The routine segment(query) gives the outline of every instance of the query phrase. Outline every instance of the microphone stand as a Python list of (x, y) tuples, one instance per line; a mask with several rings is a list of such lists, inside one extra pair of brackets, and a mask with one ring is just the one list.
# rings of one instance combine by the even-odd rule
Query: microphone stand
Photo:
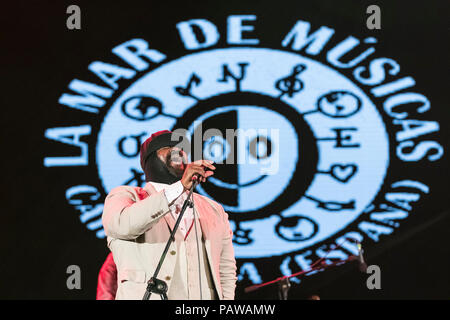
[(324, 270), (331, 267), (344, 264), (351, 261), (358, 260), (358, 256), (353, 256), (353, 255), (348, 258), (344, 260), (340, 260), (330, 264), (323, 264), (324, 261), (318, 266), (286, 276), (280, 277), (274, 280), (264, 283), (250, 286), (245, 288), (245, 294), (259, 289), (266, 286), (277, 283), (279, 289), (278, 293), (280, 300), (287, 300), (288, 292), (291, 286), (290, 278), (299, 276), (307, 274), (314, 271)]
[(174, 227), (167, 242), (156, 269), (155, 270), (153, 275), (148, 282), (147, 288), (142, 300), (149, 300), (152, 293), (159, 294), (162, 300), (168, 300), (167, 295), (168, 286), (166, 282), (157, 278), (161, 268), (171, 244), (175, 241), (175, 235), (184, 213), (188, 206), (193, 208), (193, 202), (190, 200), (192, 196), (193, 191), (198, 183), (198, 179), (194, 180), (190, 189), (187, 197), (183, 204), (181, 211), (178, 217)]
[(245, 294), (259, 289), (266, 286), (277, 283), (278, 285), (278, 295), (280, 300), (287, 300), (288, 292), (291, 287), (291, 283), (289, 279), (293, 277), (296, 277), (310, 273), (314, 271), (318, 271), (322, 270), (347, 263), (356, 260), (360, 261), (360, 265), (362, 262), (362, 251), (361, 246), (358, 241), (358, 256), (353, 255), (348, 257), (349, 258), (336, 261), (330, 264), (326, 264), (325, 260), (329, 253), (340, 248), (345, 241), (344, 241), (339, 244), (327, 252), (326, 255), (314, 262), (310, 267), (310, 269), (305, 270), (286, 276), (280, 277), (271, 281), (265, 283), (253, 285), (245, 288)]

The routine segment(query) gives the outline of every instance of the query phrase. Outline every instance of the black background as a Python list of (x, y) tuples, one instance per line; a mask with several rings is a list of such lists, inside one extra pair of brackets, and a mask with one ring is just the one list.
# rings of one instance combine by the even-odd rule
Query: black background
[[(43, 158), (73, 152), (70, 147), (44, 140), (45, 128), (73, 125), (90, 124), (94, 126), (101, 121), (101, 116), (72, 110), (57, 103), (59, 96), (67, 90), (68, 83), (75, 78), (87, 81), (97, 81), (87, 70), (88, 63), (96, 60), (120, 63), (110, 52), (113, 47), (132, 38), (142, 38), (172, 59), (186, 53), (174, 27), (177, 22), (195, 18), (204, 18), (215, 22), (221, 33), (221, 39), (217, 47), (225, 47), (226, 17), (231, 14), (257, 14), (254, 33), (263, 46), (279, 48), (282, 39), (298, 19), (309, 21), (314, 28), (324, 25), (335, 29), (341, 37), (352, 35), (360, 39), (369, 36), (378, 37), (377, 53), (400, 62), (402, 74), (414, 76), (417, 83), (415, 90), (426, 95), (431, 100), (432, 108), (425, 116), (431, 120), (439, 119), (441, 124), (440, 141), (442, 145), (448, 145), (448, 79), (448, 7), (445, 1), (394, 1), (376, 2), (354, 1), (240, 1), (135, 2), (131, 1), (85, 2), (44, 1), (16, 2), (16, 6), (5, 6), (2, 13), (3, 28), (1, 41), (2, 83), (1, 105), (2, 109), (2, 206), (0, 275), (0, 299), (94, 299), (98, 271), (108, 252), (105, 241), (99, 240), (79, 222), (77, 213), (66, 202), (64, 194), (67, 186), (98, 179), (94, 169), (66, 168), (43, 168)], [(424, 200), (418, 211), (430, 217), (384, 246), (384, 252), (369, 255), (371, 263), (382, 266), (382, 290), (368, 291), (365, 285), (365, 276), (349, 269), (329, 272), (336, 275), (328, 280), (292, 289), (291, 299), (302, 299), (315, 292), (325, 299), (367, 299), (450, 298), (450, 253), (448, 235), (450, 220), (448, 213), (448, 157), (444, 156), (437, 165), (426, 162), (420, 162), (414, 172), (420, 175), (420, 169), (428, 170), (433, 187), (431, 196)], [(66, 7), (71, 4), (79, 4), (82, 14), (82, 29), (70, 31), (66, 27)], [(366, 9), (369, 4), (379, 4), (382, 12), (382, 30), (366, 29)], [(66, 267), (73, 264), (80, 265), (82, 272), (82, 290), (66, 289)], [(267, 288), (255, 296), (244, 296), (240, 287), (238, 298), (276, 299), (275, 288)]]

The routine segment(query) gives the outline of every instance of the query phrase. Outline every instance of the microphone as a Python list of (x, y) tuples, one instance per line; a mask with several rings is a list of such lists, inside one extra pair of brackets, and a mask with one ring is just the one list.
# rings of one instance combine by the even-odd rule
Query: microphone
[[(202, 177), (198, 174), (194, 174), (192, 177), (192, 181), (196, 182), (198, 184), (200, 183), (199, 178)], [(213, 171), (209, 168), (205, 167), (204, 168), (205, 173), (207, 171)]]
[(364, 259), (363, 255), (364, 251), (360, 242), (358, 240), (357, 245), (358, 251), (358, 255), (357, 259), (359, 263), (359, 269), (360, 271), (365, 273), (367, 269), (367, 265)]
[(192, 191), (200, 184), (200, 180), (199, 177), (201, 177), (197, 174), (195, 174), (194, 176), (193, 174), (191, 181), (192, 179), (192, 183), (193, 182), (190, 190)]

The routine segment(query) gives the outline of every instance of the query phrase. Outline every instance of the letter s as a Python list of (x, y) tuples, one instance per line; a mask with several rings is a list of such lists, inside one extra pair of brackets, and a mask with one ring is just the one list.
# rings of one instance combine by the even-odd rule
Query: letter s
[[(397, 148), (397, 155), (401, 160), (406, 161), (417, 161), (422, 159), (428, 154), (427, 159), (431, 161), (435, 161), (441, 158), (443, 154), (443, 147), (438, 143), (434, 141), (426, 141), (422, 141), (414, 147), (414, 142), (410, 141), (405, 141), (399, 144)], [(409, 152), (405, 152), (405, 148), (409, 148), (413, 147), (413, 149)], [(435, 149), (435, 153), (429, 154), (429, 151)]]

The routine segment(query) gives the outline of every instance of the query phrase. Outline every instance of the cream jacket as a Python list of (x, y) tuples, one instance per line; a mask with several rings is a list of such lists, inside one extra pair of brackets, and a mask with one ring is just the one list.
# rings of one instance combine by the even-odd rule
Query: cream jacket
[[(175, 222), (169, 213), (169, 204), (163, 190), (157, 193), (152, 184), (148, 183), (142, 188), (138, 187), (122, 186), (113, 189), (106, 197), (102, 219), (107, 238), (108, 247), (112, 251), (118, 272), (118, 287), (116, 299), (142, 299), (149, 280), (155, 270), (170, 234), (169, 228), (173, 229)], [(229, 225), (228, 216), (217, 202), (194, 193), (193, 198), (196, 210), (198, 214), (213, 280), (219, 299), (234, 299), (234, 295), (236, 283), (236, 264), (232, 242), (232, 232)], [(176, 257), (170, 253), (176, 251), (177, 245), (174, 241), (171, 245), (158, 277), (166, 282), (170, 288), (176, 261)], [(151, 299), (161, 299), (158, 295), (152, 294)], [(176, 241), (182, 241), (177, 236)]]

